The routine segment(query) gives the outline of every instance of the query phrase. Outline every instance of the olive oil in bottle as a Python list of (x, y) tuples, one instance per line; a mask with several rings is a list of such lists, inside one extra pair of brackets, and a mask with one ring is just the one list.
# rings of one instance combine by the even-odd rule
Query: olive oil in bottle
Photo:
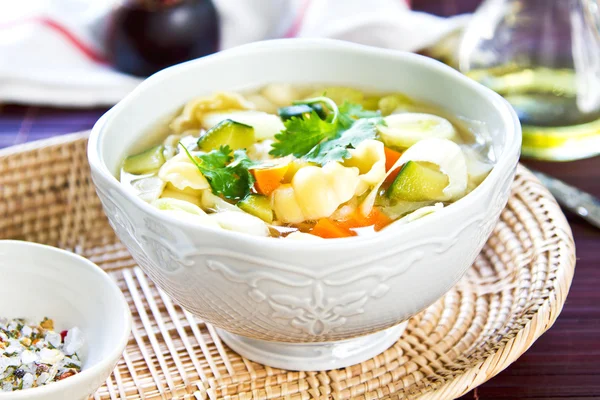
[(600, 17), (590, 12), (587, 7), (589, 0), (485, 0), (464, 33), (459, 52), (459, 68), (463, 73), (500, 94), (511, 104), (519, 116), (523, 129), (522, 155), (535, 158), (551, 160), (571, 160), (600, 154), (600, 34), (592, 20)]
[(593, 103), (589, 104), (582, 103), (582, 98), (578, 93), (575, 70), (569, 69), (552, 69), (543, 67), (523, 68), (507, 66), (468, 71), (467, 75), (502, 95), (513, 107), (518, 115), (523, 127), (523, 154), (535, 158), (562, 160), (585, 157), (600, 152), (600, 107)]

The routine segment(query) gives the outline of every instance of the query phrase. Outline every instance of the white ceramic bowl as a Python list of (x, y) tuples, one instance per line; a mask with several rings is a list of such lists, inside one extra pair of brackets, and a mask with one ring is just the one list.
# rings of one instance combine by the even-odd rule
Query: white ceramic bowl
[[(293, 369), (335, 368), (364, 360), (380, 352), (395, 341), (403, 329), (399, 324), (437, 300), (453, 286), (475, 259), (491, 232), (508, 197), (520, 150), (521, 134), (517, 117), (509, 105), (498, 95), (442, 64), (418, 55), (379, 49), (336, 41), (292, 39), (264, 42), (240, 47), (170, 68), (151, 77), (103, 117), (95, 126), (89, 142), (88, 153), (93, 179), (107, 215), (118, 235), (143, 269), (163, 290), (190, 312), (220, 328), (221, 336), (232, 348), (248, 358), (275, 366)], [(488, 178), (468, 196), (432, 215), (404, 226), (392, 226), (369, 238), (359, 237), (312, 242), (280, 240), (256, 237), (173, 220), (129, 193), (115, 177), (123, 158), (132, 146), (163, 117), (171, 115), (190, 99), (219, 90), (232, 90), (258, 86), (271, 82), (338, 84), (391, 92), (398, 91), (440, 106), (454, 114), (485, 122), (491, 136), (498, 161)]]
[(77, 327), (81, 329), (85, 340), (84, 348), (78, 354), (82, 355), (83, 367), (80, 373), (66, 379), (43, 386), (14, 392), (0, 392), (0, 400), (46, 400), (85, 399), (105, 382), (120, 358), (127, 343), (131, 328), (131, 319), (128, 306), (122, 293), (109, 276), (96, 265), (82, 257), (66, 251), (43, 245), (28, 242), (0, 240), (0, 292), (2, 296), (0, 303), (0, 316), (8, 318), (26, 318), (33, 321), (40, 321), (45, 316), (54, 319), (56, 331)]

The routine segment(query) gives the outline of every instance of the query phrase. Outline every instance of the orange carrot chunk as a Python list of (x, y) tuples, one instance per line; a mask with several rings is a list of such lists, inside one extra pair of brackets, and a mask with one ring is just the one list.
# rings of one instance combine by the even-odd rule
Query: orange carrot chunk
[(324, 238), (340, 238), (347, 237), (356, 236), (356, 233), (344, 228), (335, 222), (327, 218), (321, 218), (309, 233)]
[(368, 226), (374, 226), (375, 231), (379, 231), (392, 222), (392, 219), (378, 209), (374, 207), (371, 212), (367, 218)]
[(391, 223), (392, 221), (388, 216), (383, 213), (377, 208), (373, 208), (371, 212), (368, 216), (364, 216), (359, 210), (354, 211), (348, 218), (342, 221), (335, 221), (335, 224), (342, 228), (350, 230), (354, 228), (359, 228), (364, 227), (373, 226), (376, 231), (380, 230)]
[[(398, 152), (387, 147), (384, 147), (384, 149), (386, 160), (386, 173), (391, 169), (403, 153)], [(397, 168), (387, 176), (384, 183), (390, 183), (394, 181), (400, 170), (400, 168)]]
[(386, 172), (388, 172), (393, 166), (403, 153), (398, 152), (387, 147), (384, 147), (385, 156), (386, 158), (386, 162), (385, 166), (386, 168)]
[(268, 196), (282, 184), (282, 181), (288, 169), (288, 163), (264, 168), (255, 168), (250, 170), (255, 179), (254, 187), (257, 193)]

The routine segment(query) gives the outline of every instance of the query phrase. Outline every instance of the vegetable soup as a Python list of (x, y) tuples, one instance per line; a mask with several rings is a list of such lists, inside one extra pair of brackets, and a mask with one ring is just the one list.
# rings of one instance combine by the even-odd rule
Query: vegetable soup
[(129, 155), (123, 162), (119, 180), (143, 200), (174, 218), (182, 218), (195, 223), (254, 235), (299, 240), (316, 240), (372, 234), (392, 224), (405, 224), (433, 213), (462, 198), (482, 182), (493, 167), (494, 158), (484, 124), (451, 115), (433, 106), (419, 102), (400, 93), (373, 93), (345, 87), (311, 86), (272, 84), (255, 91), (243, 93), (221, 92), (189, 101), (178, 114), (162, 127), (159, 140), (141, 145), (142, 151)]

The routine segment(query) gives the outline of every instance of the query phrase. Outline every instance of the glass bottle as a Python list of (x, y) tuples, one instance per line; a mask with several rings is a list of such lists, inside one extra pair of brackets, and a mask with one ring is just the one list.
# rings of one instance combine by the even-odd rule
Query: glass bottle
[(458, 56), (459, 67), (462, 72), (504, 96), (516, 110), (523, 125), (523, 154), (530, 157), (553, 160), (570, 160), (600, 154), (600, 0), (485, 0), (473, 17), (462, 38)]

